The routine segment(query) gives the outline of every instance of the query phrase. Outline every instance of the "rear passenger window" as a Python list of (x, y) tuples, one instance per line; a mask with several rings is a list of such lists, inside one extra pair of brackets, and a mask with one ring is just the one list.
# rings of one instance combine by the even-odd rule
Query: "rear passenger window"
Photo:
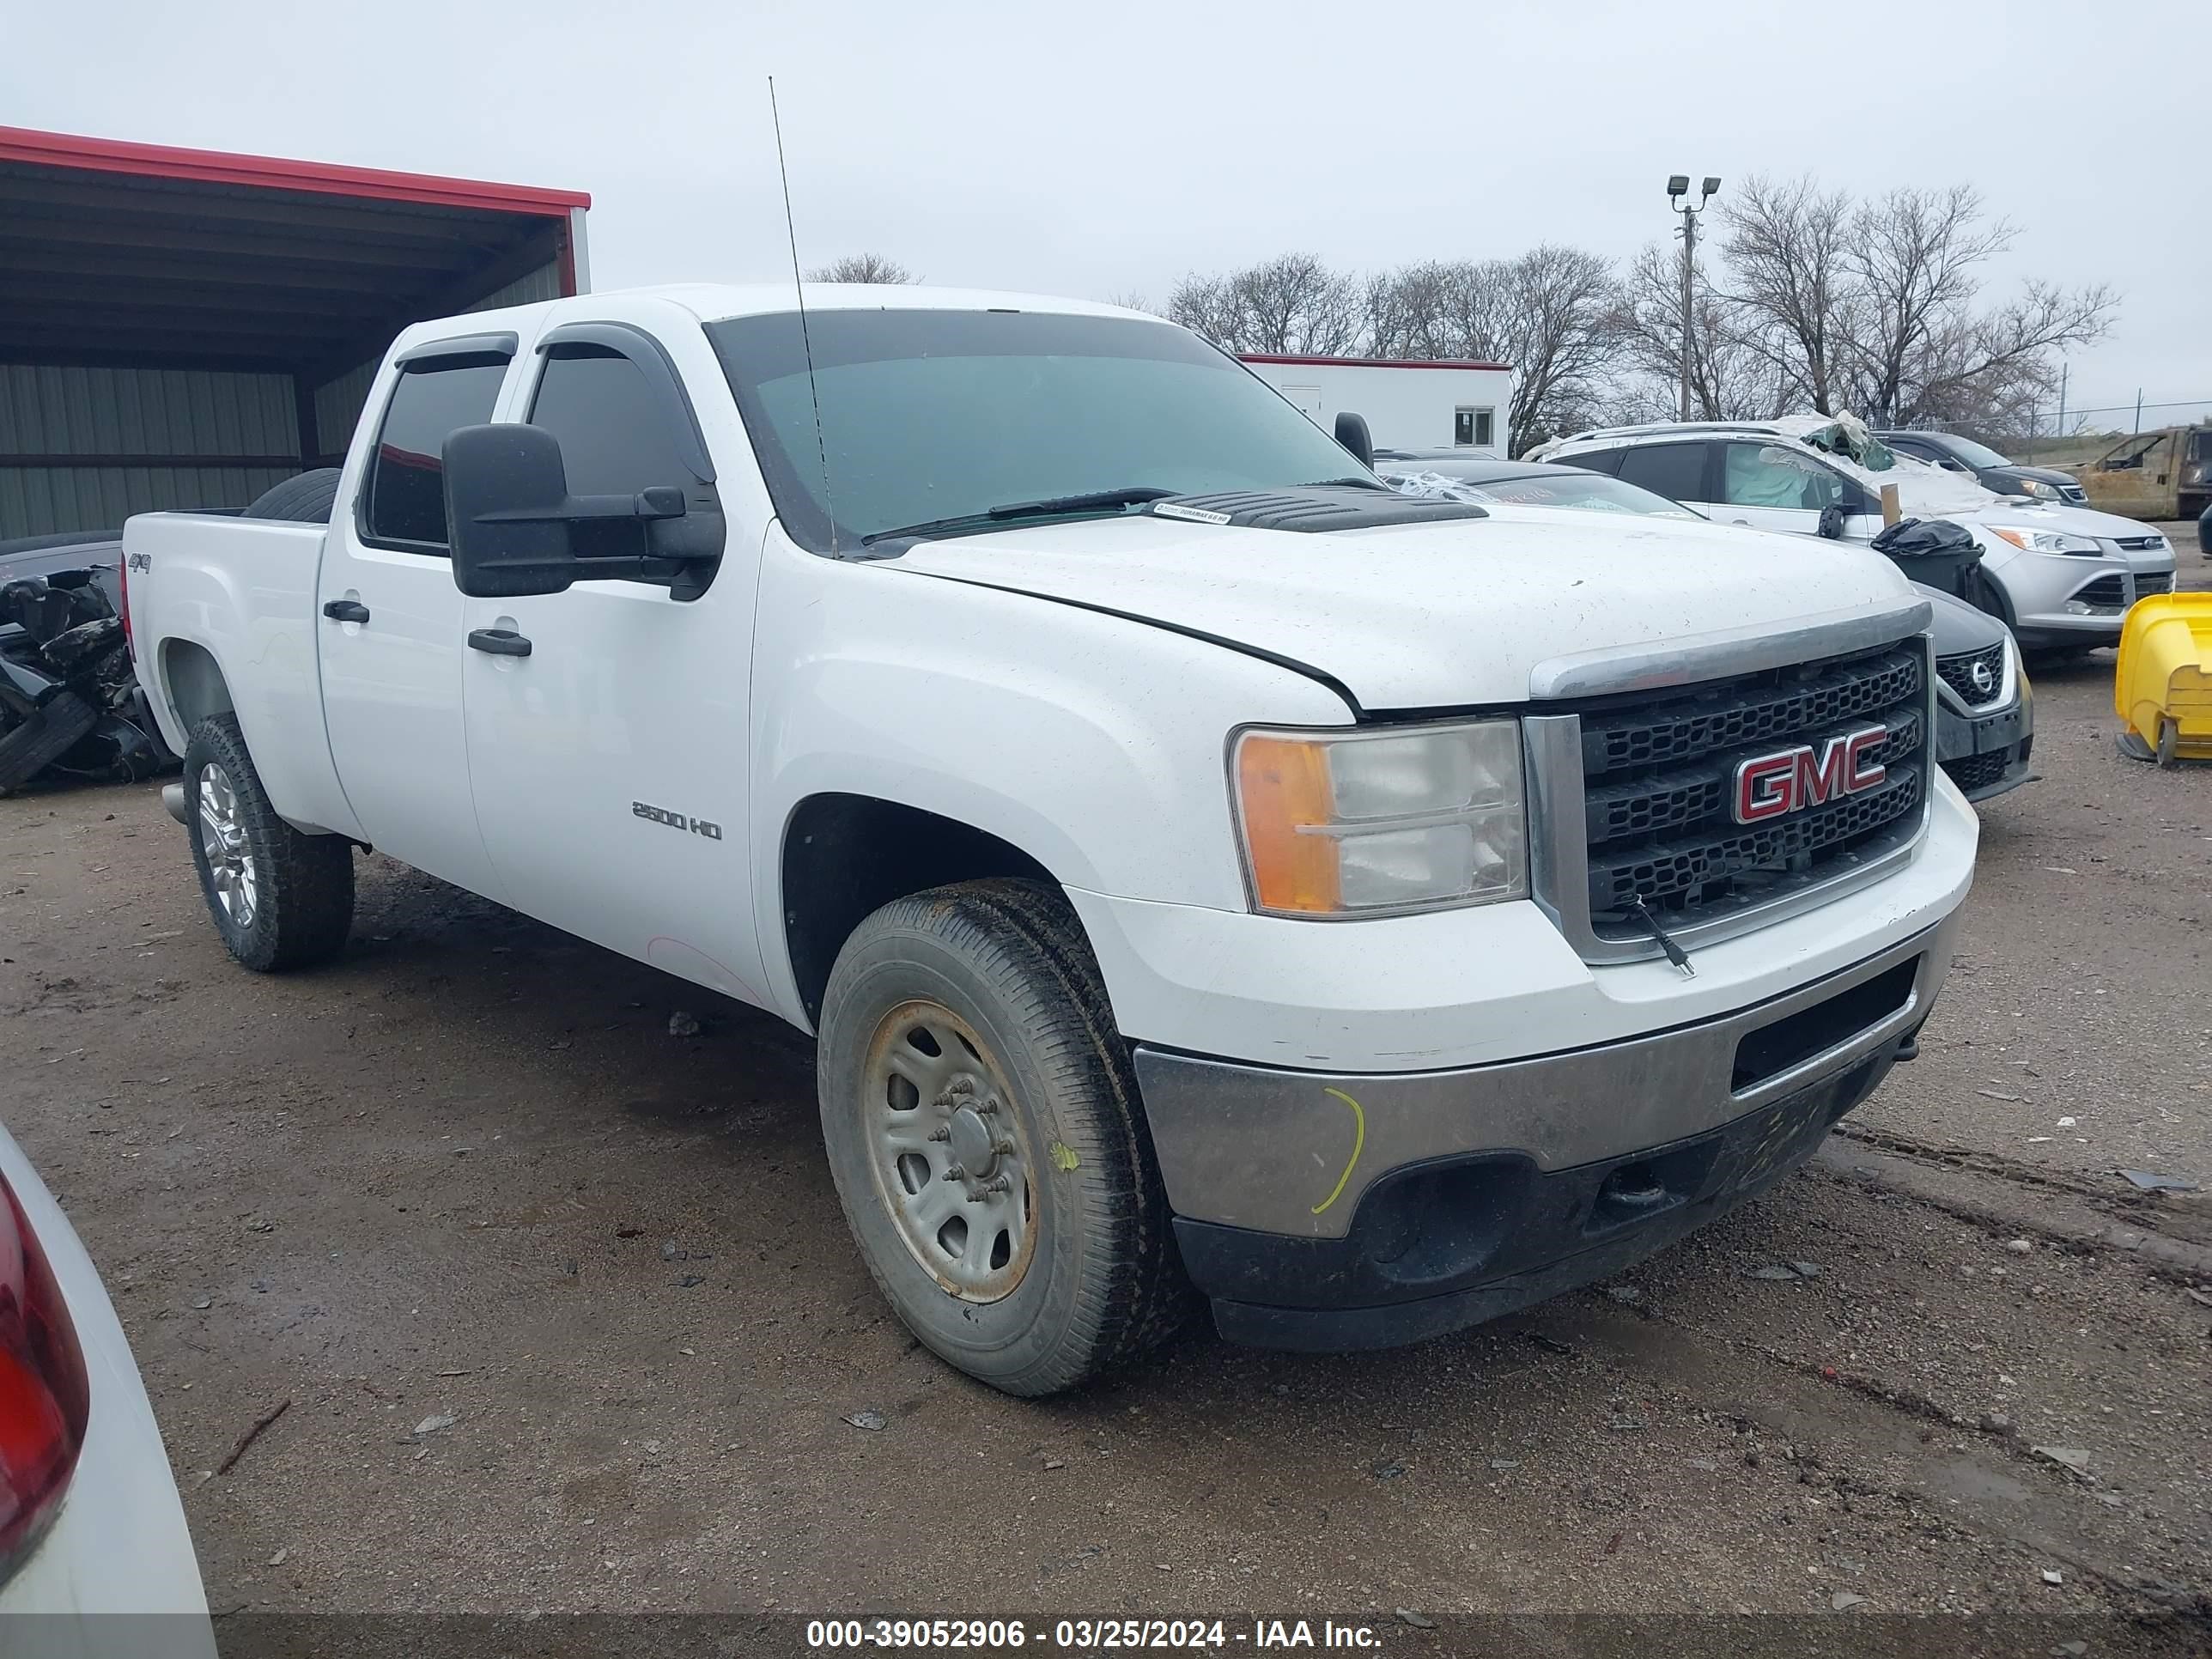
[(458, 428), (489, 422), (507, 364), (475, 361), (447, 367), (432, 359), (403, 371), (385, 411), (366, 482), (362, 534), (373, 542), (404, 544), (413, 551), (446, 552), (448, 536), (442, 484), (441, 450), (446, 437)]
[(1704, 478), (1706, 446), (1701, 442), (1638, 447), (1626, 451), (1618, 475), (1622, 480), (1679, 502), (1705, 500)]

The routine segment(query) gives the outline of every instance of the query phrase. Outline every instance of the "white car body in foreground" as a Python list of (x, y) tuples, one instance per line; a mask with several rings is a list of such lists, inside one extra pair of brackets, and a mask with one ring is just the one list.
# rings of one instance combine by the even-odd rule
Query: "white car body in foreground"
[[(343, 947), (352, 841), (818, 1033), (826, 1142), (848, 1218), (893, 1305), (939, 1353), (1018, 1393), (1062, 1388), (1152, 1339), (1157, 1252), (1170, 1237), (1227, 1333), (1296, 1346), (1375, 1346), (1488, 1318), (1645, 1252), (1781, 1175), (1911, 1047), (1942, 981), (1977, 841), (1972, 812), (1929, 760), (1928, 606), (1887, 562), (1843, 548), (1790, 564), (1699, 522), (1530, 521), (1399, 496), (1229, 358), (1172, 326), (1110, 307), (957, 290), (811, 288), (803, 333), (787, 289), (681, 288), (586, 296), (410, 327), (372, 386), (326, 526), (155, 514), (125, 532), (138, 671), (171, 741), (191, 750), (178, 799), (217, 929), (248, 966), (280, 967)], [(1020, 935), (1023, 983), (1042, 961), (1087, 964), (1012, 1003), (944, 975), (862, 1017), (861, 993)], [(1024, 1020), (1079, 1003), (1086, 1012), (1036, 1054), (1084, 1054), (1107, 1095), (1022, 1070)], [(1585, 745), (1641, 721), (1672, 730), (1653, 766), (1705, 756), (1685, 788)], [(681, 549), (681, 575), (590, 574), (574, 561), (612, 527), (623, 546)], [(1058, 1323), (1062, 1269), (1112, 1279), (1106, 1323)], [(1706, 775), (1764, 748), (1769, 781), (1732, 820)], [(1647, 846), (1626, 796), (1658, 791), (1692, 853)], [(1405, 1228), (1464, 1229), (1479, 1209), (1490, 1231), (1409, 1255)], [(1698, 723), (1733, 698), (1741, 726)], [(944, 1001), (905, 1041), (892, 1026)]]
[(0, 1127), (0, 1175), (13, 1190), (69, 1310), (89, 1384), (90, 1413), (76, 1466), (56, 1516), (26, 1556), (0, 1583), (0, 1650), (14, 1659), (212, 1659), (216, 1651), (199, 1570), (164, 1443), (134, 1359), (100, 1278), (64, 1213), (12, 1138)]

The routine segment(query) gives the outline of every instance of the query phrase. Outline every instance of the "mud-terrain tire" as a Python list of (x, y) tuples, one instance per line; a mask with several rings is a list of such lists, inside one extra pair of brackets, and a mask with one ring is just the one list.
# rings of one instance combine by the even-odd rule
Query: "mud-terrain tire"
[(27, 784), (89, 733), (98, 721), (98, 709), (74, 691), (61, 690), (3, 737), (0, 737), (0, 798)]
[(307, 471), (272, 486), (240, 511), (240, 517), (296, 522), (329, 523), (341, 470), (331, 467)]

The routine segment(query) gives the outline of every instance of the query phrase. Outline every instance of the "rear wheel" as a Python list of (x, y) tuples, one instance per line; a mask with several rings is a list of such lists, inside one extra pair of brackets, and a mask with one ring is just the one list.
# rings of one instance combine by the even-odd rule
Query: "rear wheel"
[(355, 901), (351, 845), (337, 836), (304, 834), (279, 817), (265, 794), (233, 714), (209, 717), (194, 730), (184, 760), (184, 785), (194, 863), (211, 917), (233, 956), (249, 969), (270, 971), (313, 965), (337, 957), (347, 939)]
[(823, 1005), (818, 1082), (825, 1145), (847, 1219), (877, 1285), (916, 1337), (949, 1363), (1006, 1393), (1038, 1396), (1067, 1389), (1146, 1351), (1174, 1330), (1190, 1305), (1131, 1067), (1081, 930), (1060, 895), (1032, 881), (991, 880), (942, 888), (893, 902), (864, 921), (840, 953)]

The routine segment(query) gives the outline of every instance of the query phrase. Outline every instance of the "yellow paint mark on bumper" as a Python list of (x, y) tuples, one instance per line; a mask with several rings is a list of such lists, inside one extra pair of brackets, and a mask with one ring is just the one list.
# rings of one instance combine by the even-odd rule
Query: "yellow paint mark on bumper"
[(1340, 1100), (1352, 1109), (1355, 1121), (1355, 1139), (1351, 1156), (1334, 1187), (1327, 1197), (1310, 1211), (1317, 1216), (1330, 1208), (1341, 1195), (1362, 1154), (1364, 1138), (1364, 1113), (1359, 1103), (1346, 1093), (1334, 1087), (1326, 1087), (1323, 1092)]

